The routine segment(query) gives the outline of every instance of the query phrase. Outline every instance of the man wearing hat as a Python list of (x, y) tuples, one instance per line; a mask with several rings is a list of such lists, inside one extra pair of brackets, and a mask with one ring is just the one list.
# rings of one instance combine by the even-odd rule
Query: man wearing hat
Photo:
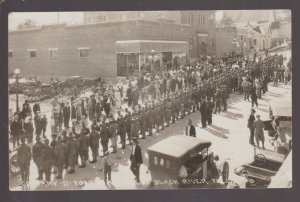
[(126, 123), (124, 119), (122, 114), (119, 114), (118, 121), (118, 133), (120, 137), (120, 140), (122, 145), (121, 149), (125, 149), (126, 137)]
[(111, 136), (110, 138), (113, 150), (112, 153), (116, 153), (117, 151), (117, 127), (118, 127), (115, 120), (112, 120), (111, 119), (109, 128)]
[(45, 179), (46, 183), (50, 182), (51, 180), (51, 169), (53, 165), (54, 159), (53, 149), (49, 146), (49, 140), (47, 139), (44, 140), (44, 145), (45, 145), (42, 151), (41, 156), (42, 166), (43, 174), (45, 174)]
[(264, 132), (263, 130), (264, 126), (264, 122), (260, 119), (260, 115), (256, 115), (256, 120), (253, 122), (254, 134), (258, 148), (259, 147), (259, 143), (261, 140), (262, 144), (262, 148), (265, 149), (264, 144)]
[(56, 179), (62, 179), (62, 175), (63, 169), (65, 162), (67, 149), (66, 151), (66, 146), (63, 142), (62, 144), (62, 136), (58, 136), (57, 140), (58, 140), (56, 145), (54, 149), (54, 155), (55, 163), (57, 170), (57, 174)]
[(81, 162), (81, 166), (80, 164), (79, 168), (83, 168), (86, 167), (86, 161), (90, 158), (88, 157), (89, 141), (88, 136), (87, 136), (90, 132), (88, 128), (87, 129), (84, 123), (82, 125), (83, 127), (81, 131), (80, 135), (78, 139), (78, 151), (80, 156)]
[(254, 115), (256, 111), (252, 108), (251, 110), (251, 114), (249, 116), (248, 121), (248, 125), (247, 125), (250, 131), (250, 135), (249, 142), (251, 145), (255, 145), (254, 140), (254, 128), (253, 124), (255, 120), (255, 116)]
[(25, 185), (27, 182), (29, 178), (29, 170), (31, 158), (31, 150), (29, 146), (25, 143), (25, 138), (23, 135), (21, 138), (21, 144), (17, 151), (17, 160), (20, 170), (22, 182), (22, 185)]
[(19, 120), (19, 116), (16, 114), (15, 113), (14, 118), (13, 122), (10, 125), (10, 132), (12, 137), (13, 143), (13, 147), (15, 150), (17, 144), (18, 147), (20, 143), (19, 142), (22, 132), (22, 124)]
[(38, 172), (38, 176), (37, 180), (42, 180), (43, 171), (42, 168), (42, 152), (45, 146), (40, 140), (41, 140), (40, 136), (37, 136), (36, 138), (36, 142), (33, 146), (32, 148), (32, 152), (33, 160), (37, 167)]
[(74, 139), (72, 131), (71, 133), (70, 131), (69, 136), (66, 146), (66, 154), (67, 156), (69, 169), (68, 174), (73, 174), (75, 171), (76, 158), (78, 149), (77, 141)]
[(100, 136), (101, 140), (100, 141), (102, 146), (103, 152), (103, 156), (107, 155), (105, 153), (107, 150), (108, 152), (108, 146), (110, 134), (109, 125), (107, 122), (103, 124), (101, 129)]
[(91, 127), (91, 132), (89, 136), (89, 145), (91, 149), (92, 153), (93, 160), (89, 162), (92, 163), (96, 163), (97, 161), (98, 152), (99, 148), (99, 141), (100, 137), (99, 132), (99, 128), (95, 125)]
[(139, 145), (138, 144), (138, 140), (137, 138), (133, 138), (133, 144), (130, 157), (131, 164), (130, 168), (132, 172), (135, 176), (135, 178), (136, 182), (140, 183), (140, 178), (139, 174), (140, 164), (142, 164), (143, 163), (141, 149)]
[(37, 100), (33, 106), (33, 111), (35, 115), (37, 112), (37, 111), (41, 111), (39, 103), (39, 100)]

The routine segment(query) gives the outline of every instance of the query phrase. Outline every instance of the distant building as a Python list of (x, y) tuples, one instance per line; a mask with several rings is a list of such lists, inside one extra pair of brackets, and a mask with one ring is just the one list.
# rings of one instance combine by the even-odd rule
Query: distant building
[(173, 65), (177, 66), (185, 64), (187, 60), (192, 61), (197, 59), (202, 54), (215, 54), (215, 34), (214, 11), (164, 11), (144, 12), (91, 12), (85, 13), (84, 18), (85, 23), (80, 25), (60, 25), (44, 26), (36, 29), (13, 31), (9, 32), (9, 71), (11, 72), (16, 68), (20, 68), (23, 76), (39, 76), (42, 80), (46, 80), (52, 77), (64, 78), (77, 75), (93, 78), (100, 76), (108, 78), (115, 78), (118, 76), (127, 76), (132, 74), (137, 71), (151, 71), (163, 68), (167, 68)]

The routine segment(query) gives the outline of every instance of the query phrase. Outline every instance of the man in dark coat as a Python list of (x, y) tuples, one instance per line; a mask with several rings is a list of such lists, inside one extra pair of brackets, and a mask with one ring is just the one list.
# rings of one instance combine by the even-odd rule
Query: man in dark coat
[(206, 126), (207, 116), (207, 103), (205, 99), (204, 98), (200, 106), (201, 119), (202, 127), (203, 128), (207, 127)]
[(46, 115), (44, 114), (41, 120), (42, 130), (43, 138), (46, 138), (45, 134), (46, 132), (48, 122), (47, 119)]
[(36, 135), (39, 136), (41, 135), (43, 128), (43, 123), (42, 116), (40, 112), (37, 112), (37, 113), (34, 118), (35, 127)]
[(130, 113), (126, 107), (125, 111), (126, 115), (125, 114), (126, 124), (126, 128), (127, 138), (129, 142), (130, 145), (132, 141), (131, 131), (132, 129), (132, 120), (131, 111)]
[(33, 106), (33, 111), (35, 115), (37, 112), (37, 111), (41, 111), (40, 106), (38, 101), (36, 101), (36, 102)]
[(128, 87), (126, 95), (128, 100), (128, 106), (131, 106), (133, 101), (132, 88), (131, 82)]
[(33, 133), (34, 131), (33, 124), (31, 116), (28, 121), (29, 122), (24, 122), (23, 126), (24, 128), (25, 137), (27, 138), (28, 143), (32, 143), (33, 137)]
[(257, 96), (256, 92), (256, 88), (254, 87), (252, 87), (250, 91), (251, 97), (252, 106), (253, 108), (255, 103), (256, 107), (258, 107)]
[(71, 109), (68, 102), (67, 102), (63, 109), (63, 114), (64, 126), (66, 129), (69, 128), (69, 124), (71, 112)]
[(97, 130), (101, 129), (96, 125), (91, 127), (91, 132), (89, 136), (89, 144), (92, 152), (93, 160), (89, 162), (92, 163), (96, 163), (97, 161), (98, 152), (99, 148), (99, 142), (100, 136)]
[(19, 140), (21, 136), (22, 132), (22, 124), (19, 120), (18, 114), (14, 116), (14, 121), (11, 123), (10, 128), (10, 132), (12, 137), (13, 143), (13, 147), (15, 150), (16, 143), (18, 147), (20, 145)]
[(40, 140), (42, 139), (38, 136), (36, 138), (36, 142), (33, 146), (32, 150), (33, 160), (37, 167), (38, 172), (38, 176), (37, 180), (42, 180), (43, 176), (42, 178), (43, 173), (42, 160), (42, 152), (45, 146)]
[(186, 130), (185, 134), (188, 136), (196, 137), (196, 130), (194, 126), (192, 124), (192, 120), (190, 119), (188, 119), (188, 125), (186, 126)]
[(215, 111), (214, 113), (218, 113), (216, 112), (220, 113), (221, 109), (221, 94), (220, 89), (217, 89), (215, 96), (215, 101), (216, 99), (215, 104), (216, 102), (215, 106), (216, 104)]
[(212, 115), (214, 107), (214, 103), (212, 102), (210, 98), (209, 98), (207, 102), (207, 124), (210, 125), (212, 124)]
[(73, 124), (75, 120), (77, 120), (76, 108), (74, 103), (72, 101), (71, 108), (71, 118)]
[(81, 166), (80, 164), (79, 168), (83, 168), (86, 167), (86, 161), (90, 158), (88, 157), (89, 141), (88, 136), (87, 136), (90, 132), (88, 128), (86, 128), (85, 124), (82, 124), (82, 129), (80, 135), (78, 139), (78, 149), (81, 160)]
[(125, 149), (126, 137), (126, 124), (125, 120), (121, 114), (120, 114), (118, 118), (118, 129), (119, 129), (118, 131), (120, 138), (122, 146), (121, 149)]
[(57, 174), (56, 179), (62, 179), (62, 175), (63, 169), (65, 162), (67, 149), (66, 151), (66, 146), (63, 142), (62, 144), (62, 137), (60, 136), (57, 137), (58, 141), (54, 149), (54, 154), (55, 164), (57, 168)]
[(22, 185), (24, 185), (28, 182), (29, 178), (29, 170), (31, 158), (31, 150), (29, 146), (25, 143), (25, 136), (21, 137), (21, 144), (17, 151), (17, 160), (20, 170), (22, 182)]
[(68, 174), (71, 174), (75, 172), (76, 156), (78, 147), (77, 143), (78, 142), (74, 139), (72, 131), (71, 133), (70, 131), (69, 136), (66, 146), (66, 151), (68, 162), (69, 169)]
[(250, 131), (250, 133), (249, 144), (254, 145), (255, 145), (254, 140), (254, 129), (253, 124), (255, 120), (255, 115), (254, 117), (255, 111), (254, 109), (251, 109), (251, 113), (248, 119), (248, 123), (247, 125)]
[(104, 123), (102, 126), (100, 134), (101, 142), (101, 143), (103, 150), (103, 155), (104, 157), (107, 150), (108, 152), (108, 144), (110, 136), (110, 131), (108, 125), (108, 123)]
[(140, 183), (140, 178), (139, 173), (140, 165), (143, 163), (141, 149), (139, 145), (138, 146), (138, 141), (135, 137), (133, 140), (133, 145), (130, 157), (131, 164), (130, 168), (132, 172), (135, 176), (135, 178), (136, 182)]
[(53, 147), (52, 149), (49, 145), (49, 140), (47, 139), (45, 139), (44, 144), (45, 145), (42, 151), (41, 156), (42, 166), (43, 174), (45, 174), (45, 182), (47, 183), (51, 181), (51, 169), (53, 165), (54, 160)]

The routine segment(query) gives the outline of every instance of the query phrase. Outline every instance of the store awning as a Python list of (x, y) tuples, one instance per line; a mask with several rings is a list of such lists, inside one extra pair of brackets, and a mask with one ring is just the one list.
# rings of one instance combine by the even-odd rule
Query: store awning
[(155, 53), (160, 52), (187, 53), (188, 51), (188, 42), (186, 41), (173, 41), (153, 40), (125, 40), (123, 41), (116, 41), (116, 53)]

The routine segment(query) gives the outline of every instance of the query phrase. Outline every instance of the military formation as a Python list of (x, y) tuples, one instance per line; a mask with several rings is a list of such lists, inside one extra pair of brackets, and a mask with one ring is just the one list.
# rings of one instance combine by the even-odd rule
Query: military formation
[[(24, 103), (21, 113), (16, 113), (10, 127), (11, 134), (14, 146), (19, 143), (21, 137), (21, 144), (17, 152), (22, 178), (22, 185), (28, 182), (30, 160), (32, 158), (38, 170), (38, 179), (48, 184), (51, 180), (51, 173), (55, 173), (56, 179), (62, 179), (64, 168), (69, 175), (75, 173), (75, 166), (82, 168), (86, 167), (86, 163), (96, 163), (99, 155), (103, 157), (127, 148), (127, 145), (133, 144), (133, 140), (144, 139), (166, 128), (194, 112), (199, 111), (201, 115), (201, 123), (203, 128), (213, 123), (213, 115), (227, 110), (227, 100), (232, 92), (243, 93), (243, 80), (249, 80), (252, 86), (256, 78), (266, 83), (270, 82), (274, 76), (274, 71), (281, 67), (279, 56), (271, 59), (268, 57), (258, 62), (250, 62), (241, 56), (231, 56), (218, 61), (206, 59), (199, 63), (189, 64), (187, 68), (182, 70), (181, 78), (184, 78), (185, 84), (181, 85), (182, 80), (173, 75), (167, 77), (169, 81), (175, 83), (176, 87), (172, 87), (168, 90), (162, 88), (162, 93), (158, 95), (153, 89), (154, 99), (147, 99), (143, 102), (133, 102), (128, 98), (128, 106), (124, 111), (118, 110), (113, 113), (99, 107), (100, 112), (104, 110), (105, 114), (97, 114), (97, 101), (92, 96), (90, 102), (93, 107), (90, 118), (89, 113), (83, 113), (84, 106), (79, 114), (77, 109), (72, 110), (74, 100), (71, 100), (71, 107), (67, 104), (57, 111), (54, 106), (52, 114), (57, 120), (52, 124), (56, 127), (52, 130), (51, 141), (45, 136), (47, 121), (40, 114), (40, 105), (34, 105), (36, 140), (31, 149), (25, 142), (26, 137), (28, 144), (32, 142), (34, 128), (27, 127), (31, 134), (24, 136), (24, 122), (32, 125), (31, 120), (25, 121), (27, 115), (32, 112), (28, 103)], [(203, 69), (199, 68), (201, 63), (209, 66), (205, 74), (199, 74)], [(114, 101), (109, 97), (105, 96), (102, 107)], [(73, 112), (81, 115), (80, 119), (73, 116)], [(233, 63), (237, 64), (237, 68), (232, 67)], [(70, 129), (69, 120), (73, 123)], [(67, 114), (67, 122), (65, 118), (64, 114)], [(200, 75), (200, 81), (196, 75)], [(64, 130), (61, 129), (64, 122)], [(242, 66), (242, 62), (247, 63)], [(91, 122), (89, 125), (88, 117)]]

